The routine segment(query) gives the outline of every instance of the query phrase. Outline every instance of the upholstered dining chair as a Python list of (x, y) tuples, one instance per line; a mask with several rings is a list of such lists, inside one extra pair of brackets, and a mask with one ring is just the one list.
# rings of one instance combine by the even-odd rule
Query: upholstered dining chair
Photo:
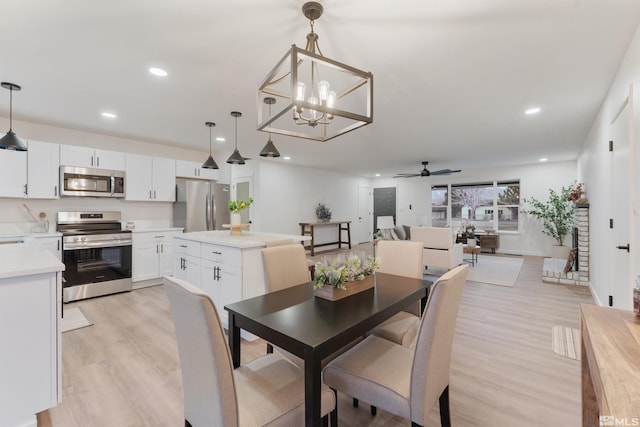
[[(265, 277), (265, 293), (273, 292), (309, 282), (311, 278), (309, 267), (304, 247), (300, 244), (289, 244), (279, 246), (269, 247), (262, 249)], [(267, 353), (273, 353), (273, 346), (267, 343)], [(287, 353), (287, 357), (293, 356)]]
[[(376, 246), (376, 257), (380, 259), (378, 272), (423, 279), (423, 265), (422, 261), (423, 247), (422, 242), (379, 240)], [(421, 311), (420, 302), (418, 301), (397, 314), (370, 331), (367, 335), (373, 334), (400, 344), (411, 342), (415, 337), (419, 328)]]
[[(177, 339), (183, 381), (185, 426), (296, 426), (304, 424), (304, 376), (302, 370), (294, 364), (278, 355), (272, 354), (263, 356), (234, 370), (232, 366), (230, 351), (214, 304), (207, 294), (187, 282), (165, 275), (163, 281), (169, 301)], [(328, 415), (335, 407), (335, 393), (323, 385), (321, 400), (321, 413), (327, 426)]]
[(407, 347), (373, 335), (369, 336), (363, 341), (328, 364), (323, 371), (323, 378), (326, 385), (391, 413), (411, 420), (413, 427), (424, 426), (428, 415), (438, 399), (442, 427), (450, 427), (449, 395), (448, 391), (452, 343), (459, 305), (469, 267), (464, 264), (444, 274), (432, 287), (422, 319), (416, 340)]

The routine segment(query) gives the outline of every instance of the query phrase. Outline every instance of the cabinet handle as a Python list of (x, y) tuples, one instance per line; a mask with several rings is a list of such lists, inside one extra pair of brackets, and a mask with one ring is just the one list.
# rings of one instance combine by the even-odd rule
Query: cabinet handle
[(54, 187), (54, 196), (57, 197), (58, 195), (58, 187), (56, 184)]
[(159, 251), (159, 245), (156, 245), (156, 252), (158, 255)]
[(27, 184), (24, 184), (24, 191), (25, 197), (28, 193), (28, 188)]
[(99, 168), (100, 167), (99, 162), (99, 157), (96, 157), (96, 166)]
[(161, 253), (164, 253), (164, 245), (162, 244), (160, 245), (161, 249)]
[(198, 176), (198, 172), (197, 168), (194, 168), (194, 176)]
[(94, 166), (94, 156), (91, 156), (91, 166)]
[(157, 198), (156, 194), (156, 190), (153, 190), (153, 199), (156, 199)]
[(212, 254), (221, 255), (222, 255), (222, 252), (216, 251), (212, 251)]
[(149, 194), (149, 198), (152, 199), (152, 192), (150, 189)]
[(181, 245), (183, 244), (179, 245), (181, 248), (187, 248), (187, 246), (185, 245)]
[(154, 236), (154, 238), (163, 238), (166, 236), (161, 235), (159, 236)]
[(57, 243), (57, 251), (60, 251), (60, 240), (58, 240)]

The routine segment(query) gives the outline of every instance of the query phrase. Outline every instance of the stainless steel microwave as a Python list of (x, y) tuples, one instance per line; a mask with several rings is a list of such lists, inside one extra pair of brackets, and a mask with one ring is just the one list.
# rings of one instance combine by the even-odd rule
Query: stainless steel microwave
[(66, 166), (60, 166), (60, 196), (76, 196), (124, 198), (125, 194), (125, 172), (112, 170)]

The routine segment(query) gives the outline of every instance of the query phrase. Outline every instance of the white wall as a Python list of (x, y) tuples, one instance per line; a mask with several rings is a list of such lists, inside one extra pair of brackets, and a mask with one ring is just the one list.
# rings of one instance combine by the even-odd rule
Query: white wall
[[(523, 165), (512, 167), (465, 169), (461, 173), (445, 176), (424, 178), (420, 177), (404, 179), (382, 178), (374, 180), (373, 184), (374, 188), (397, 186), (397, 225), (414, 225), (416, 217), (426, 215), (430, 217), (431, 207), (431, 196), (430, 189), (432, 185), (447, 184), (456, 184), (480, 182), (491, 182), (495, 180), (510, 180), (519, 179), (521, 186), (521, 198), (535, 197), (541, 200), (547, 200), (549, 188), (559, 191), (562, 186), (570, 186), (577, 178), (577, 165), (576, 161)], [(501, 233), (499, 252), (526, 255), (548, 256), (555, 241), (541, 232), (542, 228), (539, 222), (534, 218), (520, 214), (520, 233)]]
[(630, 164), (631, 184), (630, 199), (634, 210), (630, 217), (630, 244), (632, 249), (630, 256), (630, 283), (640, 272), (640, 251), (634, 249), (640, 246), (640, 220), (638, 210), (638, 195), (640, 188), (640, 153), (638, 138), (640, 134), (640, 107), (638, 91), (640, 91), (640, 29), (632, 41), (589, 134), (583, 146), (583, 150), (579, 158), (579, 179), (585, 183), (586, 194), (590, 204), (590, 240), (591, 262), (590, 280), (593, 294), (598, 304), (607, 305), (612, 273), (610, 269), (611, 231), (608, 227), (608, 222), (611, 215), (611, 158), (607, 150), (608, 142), (611, 138), (611, 124), (625, 99), (629, 96), (630, 84), (635, 86), (635, 99), (631, 99), (632, 114), (634, 126), (631, 131), (630, 154)]
[[(325, 203), (332, 213), (332, 220), (352, 220), (351, 235), (354, 242), (354, 224), (357, 220), (358, 186), (370, 186), (370, 180), (329, 171), (287, 164), (282, 160), (254, 160), (253, 165), (255, 210), (254, 212), (255, 230), (292, 234), (300, 234), (299, 222), (316, 222), (315, 208), (319, 202)], [(316, 228), (316, 239), (318, 243), (336, 241), (336, 228), (332, 226)], [(247, 175), (250, 169), (242, 170), (246, 165), (233, 168), (233, 180), (236, 176)]]

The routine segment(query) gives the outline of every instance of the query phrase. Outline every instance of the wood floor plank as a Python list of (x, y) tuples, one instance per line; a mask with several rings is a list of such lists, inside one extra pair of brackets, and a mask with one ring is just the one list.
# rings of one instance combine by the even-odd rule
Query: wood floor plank
[[(541, 281), (542, 257), (524, 257), (524, 263), (514, 288), (473, 282), (466, 283), (457, 322), (452, 357), (450, 395), (453, 426), (536, 426), (560, 425), (569, 427), (581, 425), (580, 398), (580, 362), (554, 355), (551, 349), (551, 331), (553, 324), (579, 328), (579, 303), (593, 303), (589, 290), (581, 286), (548, 284)], [(120, 294), (72, 303), (64, 307), (80, 306), (93, 326), (68, 332), (62, 335), (63, 355), (63, 399), (60, 405), (39, 415), (39, 427), (130, 426), (183, 426), (182, 387), (176, 341), (167, 299), (162, 285)], [(349, 397), (339, 394), (339, 419), (342, 426), (407, 426), (407, 421), (379, 409), (377, 417), (371, 417), (368, 405), (363, 402), (359, 408), (353, 408)], [(242, 342), (242, 362), (246, 363), (265, 352), (265, 341), (259, 340), (252, 343)], [(437, 407), (430, 413), (428, 426), (440, 426)]]

